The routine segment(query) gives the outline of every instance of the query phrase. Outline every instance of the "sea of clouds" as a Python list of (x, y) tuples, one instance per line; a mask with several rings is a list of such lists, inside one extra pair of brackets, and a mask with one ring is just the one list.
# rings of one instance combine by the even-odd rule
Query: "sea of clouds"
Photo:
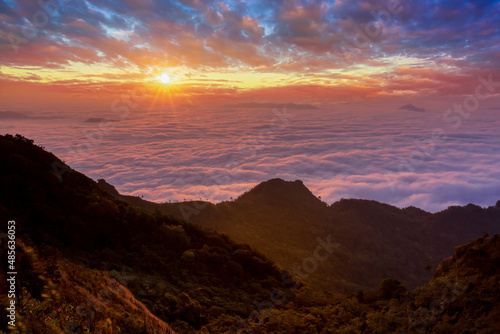
[(412, 111), (403, 109), (379, 110), (374, 106), (373, 110), (333, 109), (308, 110), (261, 108), (221, 108), (214, 110), (193, 107), (154, 111), (134, 111), (122, 119), (109, 112), (96, 112), (91, 115), (10, 113), (0, 114), (0, 133), (18, 133), (32, 139), (67, 162), (73, 168), (95, 179), (104, 178), (122, 193), (158, 202), (198, 199), (221, 201), (236, 197), (262, 181), (277, 177), (289, 180), (300, 179), (315, 194), (328, 204), (345, 197), (372, 199), (402, 207), (413, 205), (434, 212), (453, 205), (477, 204), (483, 206), (494, 205), (500, 198), (500, 121), (496, 115), (499, 110), (494, 108), (480, 109), (460, 124), (444, 121), (443, 110)]

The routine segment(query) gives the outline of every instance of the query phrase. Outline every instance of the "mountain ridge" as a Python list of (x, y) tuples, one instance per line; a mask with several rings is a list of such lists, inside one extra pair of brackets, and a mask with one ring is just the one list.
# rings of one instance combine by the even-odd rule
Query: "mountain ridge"
[[(35, 145), (32, 140), (19, 136), (0, 136), (0, 156), (4, 162), (0, 165), (0, 221), (16, 221), (16, 245), (27, 244), (27, 251), (17, 248), (18, 314), (24, 318), (22, 328), (39, 328), (35, 333), (64, 332), (73, 329), (78, 332), (94, 332), (99, 329), (102, 333), (165, 333), (147, 328), (152, 321), (161, 328), (170, 325), (177, 333), (189, 333), (207, 326), (216, 328), (222, 332), (235, 332), (237, 324), (236, 318), (246, 316), (254, 310), (253, 300), (262, 300), (269, 296), (269, 292), (280, 288), (291, 301), (293, 296), (285, 287), (291, 283), (282, 279), (282, 270), (273, 262), (247, 245), (237, 243), (225, 236), (159, 213), (151, 213), (116, 198), (99, 188), (98, 184), (76, 170), (72, 170), (54, 155)], [(106, 309), (100, 312), (99, 303), (87, 302), (85, 298), (98, 299), (102, 289), (114, 294), (120, 291), (107, 288), (101, 279), (89, 279), (95, 274), (101, 277), (114, 275), (147, 309), (124, 306), (124, 314), (118, 314)], [(88, 280), (78, 276), (61, 276), (66, 265), (78, 272), (78, 266), (88, 267)], [(6, 282), (7, 262), (3, 256), (0, 260), (1, 289)], [(0, 294), (0, 304), (3, 309), (9, 302), (5, 294)], [(0, 239), (1, 255), (6, 254), (7, 243)], [(0, 331), (7, 326), (5, 316), (0, 319)], [(1, 224), (0, 235), (7, 235), (6, 224)], [(116, 301), (121, 305), (127, 300), (117, 297)], [(52, 312), (49, 325), (46, 312)], [(67, 261), (59, 262), (62, 253)], [(74, 290), (67, 295), (67, 286)], [(67, 327), (76, 322), (79, 327)], [(155, 317), (148, 315), (149, 310), (154, 313)], [(143, 315), (145, 319), (142, 324), (139, 320)], [(101, 331), (101, 325), (108, 329)]]
[[(295, 276), (289, 271), (284, 272), (273, 262), (247, 245), (236, 243), (227, 236), (162, 214), (155, 205), (153, 214), (104, 192), (96, 182), (67, 166), (55, 156), (21, 136), (0, 136), (0, 155), (5, 161), (0, 167), (0, 220), (16, 220), (18, 281), (19, 287), (17, 313), (22, 316), (19, 328), (33, 334), (58, 332), (143, 333), (253, 333), (398, 333), (427, 331), (437, 333), (497, 333), (500, 316), (500, 235), (484, 236), (447, 249), (451, 256), (441, 261), (431, 280), (410, 292), (396, 279), (385, 276), (375, 288), (358, 290), (350, 294), (323, 293), (309, 285), (307, 277)], [(402, 210), (373, 201), (343, 200), (333, 206), (323, 204), (304, 190), (300, 182), (283, 183), (283, 190), (295, 189), (323, 211), (309, 219), (302, 210), (310, 206), (286, 205), (287, 201), (267, 202), (277, 197), (251, 193), (242, 203), (225, 202), (204, 207), (213, 217), (200, 213), (206, 219), (231, 218), (242, 226), (262, 228), (271, 224), (277, 229), (287, 220), (281, 235), (270, 235), (266, 229), (257, 235), (265, 241), (287, 246), (287, 257), (303, 256), (302, 270), (325, 281), (341, 273), (346, 286), (360, 286), (349, 281), (359, 275), (386, 275), (393, 264), (405, 271), (412, 270), (404, 265), (407, 259), (394, 263), (376, 261), (370, 254), (389, 258), (392, 252), (409, 259), (419, 255), (404, 251), (421, 237), (403, 231), (406, 225), (432, 227), (446, 219), (479, 220), (496, 218), (500, 205), (479, 210), (476, 206), (456, 208), (437, 216), (425, 214), (415, 209)], [(302, 240), (312, 237), (307, 230), (330, 227), (307, 247), (297, 250), (293, 244), (280, 244), (290, 236)], [(6, 285), (6, 261), (1, 258), (0, 287), (3, 291)], [(381, 240), (397, 243), (386, 245), (376, 238), (379, 233), (397, 236)], [(300, 229), (304, 222), (311, 224), (299, 233), (286, 234), (287, 230)], [(6, 317), (0, 318), (0, 334), (7, 330)], [(5, 308), (9, 301), (2, 293), (0, 303)], [(0, 237), (0, 249), (5, 253), (7, 245)], [(196, 205), (191, 202), (172, 205), (177, 211), (181, 205)], [(331, 260), (336, 271), (325, 270)], [(244, 236), (259, 231), (255, 229), (241, 232)], [(318, 262), (315, 270), (310, 270), (311, 261)], [(366, 269), (352, 267), (363, 263)], [(251, 207), (261, 201), (262, 208)], [(360, 205), (368, 211), (357, 211)], [(391, 230), (392, 223), (400, 223)], [(336, 215), (327, 215), (331, 209)]]
[(221, 232), (240, 242), (244, 242), (258, 249), (285, 268), (298, 267), (303, 259), (309, 257), (316, 244), (316, 237), (331, 235), (334, 240), (342, 245), (330, 259), (319, 267), (317, 275), (312, 276), (309, 283), (315, 287), (333, 291), (351, 292), (361, 288), (374, 288), (382, 278), (390, 276), (398, 279), (410, 288), (423, 284), (432, 276), (429, 270), (437, 267), (442, 259), (451, 255), (450, 251), (455, 245), (464, 243), (487, 232), (495, 234), (500, 232), (500, 205), (482, 208), (472, 204), (462, 207), (454, 206), (436, 213), (430, 213), (415, 207), (400, 208), (373, 200), (353, 199), (342, 199), (329, 205), (320, 200), (300, 180), (290, 181), (275, 178), (261, 183), (233, 200), (214, 204), (207, 202), (155, 203), (119, 195), (123, 199), (151, 211), (158, 210), (165, 214), (185, 219)]

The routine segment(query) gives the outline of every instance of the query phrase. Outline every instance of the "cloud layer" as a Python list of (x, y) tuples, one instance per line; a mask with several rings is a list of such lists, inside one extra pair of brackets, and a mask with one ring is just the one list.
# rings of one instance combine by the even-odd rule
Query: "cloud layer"
[[(374, 110), (361, 113), (351, 109), (307, 111), (300, 110), (234, 109), (220, 117), (219, 111), (202, 109), (179, 112), (135, 112), (122, 121), (107, 123), (112, 128), (102, 127), (96, 123), (86, 123), (84, 117), (37, 121), (29, 120), (4, 122), (2, 132), (21, 133), (34, 139), (65, 160), (73, 167), (95, 179), (104, 178), (116, 186), (120, 192), (159, 202), (200, 198), (219, 201), (235, 197), (262, 181), (276, 177), (292, 180), (301, 179), (313, 192), (329, 203), (342, 198), (361, 198), (374, 199), (403, 207), (413, 205), (432, 211), (441, 210), (450, 205), (473, 203), (485, 206), (494, 204), (500, 197), (500, 177), (499, 122), (495, 110), (481, 109), (468, 119), (457, 130), (443, 120), (441, 109), (423, 113), (402, 113), (396, 107), (391, 110)], [(111, 119), (113, 115), (103, 113), (92, 116)], [(442, 130), (438, 137), (434, 133), (436, 129)]]
[[(70, 61), (97, 63), (106, 58), (119, 66), (129, 62), (139, 66), (146, 66), (152, 62), (164, 62), (169, 65), (187, 64), (191, 66), (211, 67), (232, 64), (247, 64), (253, 66), (277, 66), (298, 62), (302, 64), (310, 55), (315, 55), (307, 65), (319, 64), (346, 43), (363, 45), (367, 36), (369, 44), (376, 45), (376, 59), (381, 53), (397, 55), (401, 49), (411, 55), (449, 59), (466, 58), (470, 62), (499, 61), (493, 56), (498, 47), (491, 48), (499, 39), (497, 31), (500, 24), (497, 19), (500, 9), (498, 1), (463, 2), (455, 1), (353, 1), (258, 0), (248, 1), (183, 0), (179, 1), (164, 0), (138, 1), (134, 0), (42, 1), (47, 6), (43, 7), (37, 2), (22, 0), (18, 1), (4, 1), (0, 5), (2, 35), (0, 42), (5, 64), (26, 65), (50, 64), (60, 66)], [(9, 32), (30, 41), (18, 41), (18, 46), (30, 48), (30, 52), (23, 52), (15, 56), (8, 53), (12, 47)], [(478, 49), (491, 50), (481, 54), (474, 52)], [(292, 47), (294, 52), (287, 52)]]

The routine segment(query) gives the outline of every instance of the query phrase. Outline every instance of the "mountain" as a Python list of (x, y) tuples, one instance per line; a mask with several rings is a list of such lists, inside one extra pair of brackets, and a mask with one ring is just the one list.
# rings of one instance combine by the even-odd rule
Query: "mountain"
[(406, 110), (418, 112), (425, 112), (426, 110), (425, 108), (417, 107), (412, 104), (407, 104), (405, 105), (400, 107), (399, 110)]
[[(126, 286), (126, 282), (121, 283), (117, 274), (113, 277), (100, 270), (94, 270), (67, 260), (53, 250), (49, 254), (45, 249), (44, 256), (40, 257), (34, 245), (29, 246), (18, 239), (17, 261), (23, 266), (18, 274), (18, 285), (23, 290), (19, 295), (19, 302), (26, 304), (17, 310), (22, 320), (17, 322), (17, 327), (21, 332), (36, 333), (81, 333), (87, 331), (97, 333), (108, 333), (112, 331), (121, 331), (127, 333), (150, 333), (175, 334), (171, 327), (152, 313), (143, 303), (136, 299), (132, 293)], [(0, 320), (0, 333), (4, 333), (1, 328), (6, 329), (7, 325), (11, 318), (3, 316)], [(7, 278), (2, 270), (1, 279), (1, 291), (9, 291), (5, 284)], [(7, 306), (4, 300), (6, 296), (2, 295), (0, 299), (2, 306)], [(2, 244), (2, 255), (6, 250), (6, 244)]]
[(464, 245), (456, 247), (452, 256), (441, 264), (429, 282), (412, 291), (408, 291), (395, 279), (387, 278), (380, 282), (376, 289), (359, 291), (350, 295), (333, 297), (321, 295), (307, 288), (300, 290), (293, 307), (272, 310), (266, 309), (261, 311), (262, 324), (255, 324), (253, 333), (394, 333), (402, 334), (407, 333), (497, 333), (500, 325), (500, 287), (498, 283), (500, 279), (500, 234), (492, 238), (482, 237)]
[[(323, 292), (279, 267), (270, 260), (247, 245), (234, 242), (226, 236), (192, 223), (164, 215), (157, 209), (153, 214), (124, 202), (114, 188), (101, 181), (100, 185), (64, 164), (61, 160), (23, 136), (0, 136), (0, 220), (9, 223), (0, 225), (0, 303), (4, 311), (14, 303), (17, 317), (16, 328), (8, 328), (9, 317), (0, 316), (0, 332), (51, 333), (198, 333), (302, 333), (306, 334), (329, 333), (497, 333), (500, 325), (500, 235), (484, 236), (466, 244), (448, 250), (451, 256), (441, 262), (430, 281), (410, 291), (395, 278), (386, 277), (373, 288), (359, 290), (350, 294)], [(284, 234), (268, 236), (281, 247), (290, 239), (311, 241), (309, 230), (297, 224), (303, 220), (314, 229), (334, 226), (339, 235), (318, 234), (309, 252), (298, 247), (288, 254), (307, 253), (300, 265), (308, 264), (311, 278), (340, 255), (358, 262), (356, 256), (362, 254), (369, 258), (373, 250), (387, 253), (392, 246), (381, 247), (379, 240), (364, 239), (358, 248), (341, 243), (369, 232), (374, 237), (396, 231), (394, 251), (407, 256), (404, 246), (415, 248), (409, 241), (423, 242), (417, 238), (399, 241), (397, 236), (406, 237), (406, 229), (393, 223), (423, 224), (436, 229), (438, 236), (456, 225), (458, 234), (476, 230), (470, 224), (493, 227), (500, 205), (485, 210), (475, 206), (454, 207), (434, 215), (415, 208), (399, 209), (373, 201), (343, 200), (329, 206), (319, 200), (299, 181), (269, 180), (233, 201), (215, 205), (204, 203), (180, 203), (176, 206), (160, 206), (191, 213), (191, 218), (201, 216), (204, 209), (214, 217), (226, 214), (232, 219), (243, 212), (249, 214), (244, 226), (249, 229), (252, 223), (264, 226), (258, 219), (270, 216), (275, 221), (281, 217), (288, 220), (290, 233), (276, 225), (271, 228)], [(11, 250), (7, 226), (15, 226), (15, 262), (5, 255)], [(16, 267), (16, 285), (11, 284), (10, 265)], [(253, 231), (235, 228), (242, 237)], [(361, 226), (380, 230), (357, 231)], [(319, 210), (310, 217), (304, 214), (309, 210)], [(339, 270), (351, 270), (351, 262)], [(266, 231), (257, 234), (264, 241)], [(8, 297), (12, 288), (16, 298)], [(101, 190), (104, 185), (113, 195)], [(355, 211), (362, 206), (367, 212)], [(318, 261), (314, 270), (309, 266)]]
[[(247, 245), (235, 243), (227, 237), (158, 213), (152, 214), (119, 200), (100, 189), (97, 183), (67, 166), (55, 156), (23, 136), (0, 136), (0, 222), (15, 221), (17, 286), (16, 297), (19, 330), (37, 329), (30, 333), (84, 332), (117, 333), (165, 333), (168, 327), (179, 333), (192, 333), (196, 331), (235, 332), (238, 324), (237, 317), (246, 317), (255, 309), (253, 301), (269, 298), (269, 292), (297, 283), (288, 273), (284, 274), (273, 262)], [(8, 262), (6, 256), (7, 242), (2, 241), (0, 285), (2, 291), (7, 291)], [(0, 300), (3, 309), (9, 305), (7, 294), (1, 293)], [(2, 237), (7, 236), (7, 223), (2, 223), (0, 233)], [(1, 316), (0, 331), (7, 328), (6, 317)], [(284, 294), (292, 301), (292, 292)]]
[[(410, 288), (414, 288), (428, 281), (440, 261), (449, 255), (454, 246), (465, 243), (486, 233), (493, 234), (500, 233), (500, 204), (485, 209), (471, 204), (464, 207), (452, 207), (434, 214), (412, 207), (401, 209), (375, 201), (354, 199), (343, 199), (330, 205), (323, 202), (310, 192), (301, 181), (288, 181), (273, 179), (260, 184), (233, 201), (214, 204), (202, 202), (167, 203), (157, 204), (134, 197), (121, 195), (103, 180), (98, 181), (101, 187), (121, 199), (152, 212), (158, 210), (163, 213), (193, 222), (225, 234), (237, 241), (247, 243), (316, 288), (336, 292), (352, 292), (360, 289), (375, 288), (385, 277), (394, 277)], [(313, 261), (305, 260), (311, 257), (319, 243), (317, 237), (325, 238), (329, 236), (333, 243), (340, 244), (326, 261), (319, 262), (313, 273), (306, 272), (316, 266)]]

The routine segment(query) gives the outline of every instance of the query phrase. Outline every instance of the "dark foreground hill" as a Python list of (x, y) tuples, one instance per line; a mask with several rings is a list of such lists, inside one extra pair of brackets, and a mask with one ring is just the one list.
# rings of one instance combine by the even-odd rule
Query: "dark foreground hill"
[(348, 296), (326, 298), (306, 288), (298, 294), (294, 307), (284, 309), (262, 310), (262, 318), (269, 317), (267, 321), (254, 327), (253, 333), (394, 333), (402, 334), (413, 333), (437, 333), (441, 334), (470, 333), (498, 333), (500, 320), (500, 235), (491, 238), (483, 237), (455, 249), (454, 255), (444, 262), (429, 283), (409, 292), (394, 279), (384, 279), (375, 290), (360, 291)]
[[(227, 237), (160, 214), (152, 214), (117, 199), (101, 190), (96, 183), (77, 171), (72, 171), (57, 158), (21, 136), (0, 136), (0, 216), (2, 237), (7, 235), (7, 221), (14, 220), (17, 239), (17, 300), (19, 320), (18, 328), (33, 329), (32, 333), (49, 333), (66, 332), (68, 326), (74, 333), (136, 333), (155, 332), (151, 324), (160, 321), (160, 328), (166, 327), (168, 322), (177, 332), (186, 333), (209, 328), (217, 332), (236, 331), (237, 317), (247, 317), (255, 308), (252, 301), (268, 299), (270, 291), (287, 288), (279, 268), (264, 256), (245, 245), (235, 243)], [(7, 306), (6, 281), (7, 265), (7, 239), (2, 239), (0, 285), (2, 310)], [(5, 329), (7, 317), (1, 316), (0, 325)], [(138, 299), (129, 301), (130, 291)]]
[[(401, 209), (374, 201), (353, 199), (344, 199), (328, 205), (312, 194), (301, 181), (284, 181), (280, 179), (273, 179), (260, 184), (235, 200), (214, 205), (206, 202), (193, 202), (156, 204), (136, 197), (120, 195), (115, 188), (102, 180), (98, 180), (101, 188), (119, 198), (150, 211), (158, 210), (166, 214), (186, 219), (226, 234), (237, 241), (247, 243), (309, 283), (316, 288), (332, 291), (351, 292), (363, 288), (375, 288), (384, 277), (394, 277), (411, 289), (428, 281), (442, 259), (451, 255), (451, 251), (455, 245), (462, 244), (488, 233), (492, 235), (500, 232), (500, 202), (495, 206), (483, 208), (471, 204), (464, 207), (451, 207), (441, 212), (432, 214), (414, 207)], [(340, 245), (325, 261), (304, 261), (314, 256), (314, 251), (319, 244), (318, 238), (326, 239), (329, 235), (332, 242)]]
[[(342, 295), (320, 292), (285, 273), (264, 256), (244, 245), (236, 243), (225, 236), (156, 212), (150, 213), (122, 201), (101, 190), (96, 183), (78, 172), (69, 170), (59, 159), (21, 136), (0, 136), (0, 233), (0, 304), (4, 311), (11, 300), (6, 291), (10, 289), (7, 279), (7, 221), (15, 219), (16, 233), (16, 327), (8, 330), (13, 333), (182, 333), (401, 333), (412, 332), (455, 333), (495, 333), (500, 325), (500, 296), (498, 284), (500, 280), (500, 237), (482, 237), (464, 246), (456, 247), (453, 256), (443, 261), (430, 282), (410, 292), (399, 282), (391, 277), (381, 280), (376, 289), (359, 291), (349, 295)], [(335, 244), (326, 244), (317, 253), (324, 264), (341, 248)], [(4, 313), (0, 319), (0, 333), (6, 333), (8, 317)], [(268, 184), (256, 190), (266, 195), (269, 190), (265, 188)], [(428, 215), (411, 208), (412, 215)], [(291, 187), (301, 187), (299, 183), (286, 184)], [(305, 206), (318, 205), (312, 199)], [(381, 207), (391, 212), (391, 207)]]

